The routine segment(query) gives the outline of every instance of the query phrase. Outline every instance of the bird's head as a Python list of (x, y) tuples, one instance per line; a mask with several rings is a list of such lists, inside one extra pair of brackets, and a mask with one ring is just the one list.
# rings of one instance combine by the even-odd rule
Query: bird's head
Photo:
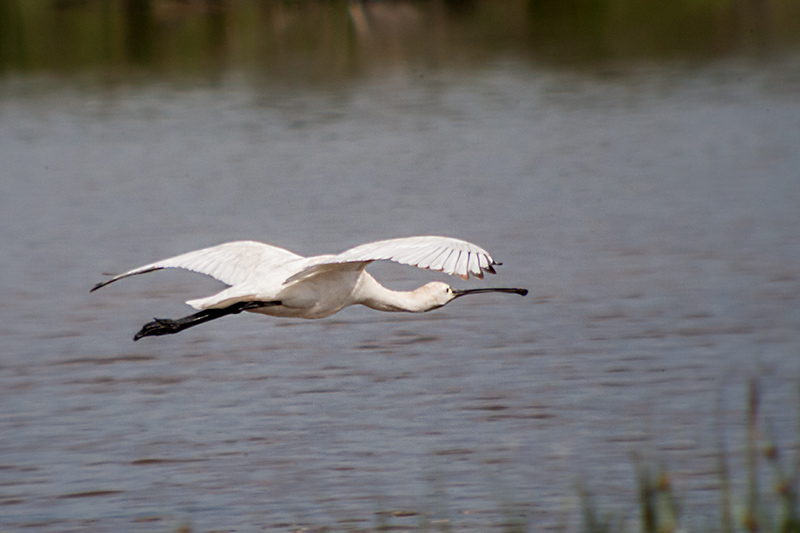
[(524, 296), (528, 293), (527, 289), (515, 288), (488, 288), (466, 289), (457, 289), (450, 286), (445, 283), (436, 281), (428, 283), (416, 290), (423, 294), (430, 306), (426, 311), (437, 309), (445, 305), (456, 298), (469, 294), (473, 294), (490, 292), (511, 293)]

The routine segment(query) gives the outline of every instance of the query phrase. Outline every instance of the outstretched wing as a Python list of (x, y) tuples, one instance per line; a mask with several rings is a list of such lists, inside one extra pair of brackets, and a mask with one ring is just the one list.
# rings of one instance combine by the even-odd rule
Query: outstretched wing
[(236, 241), (194, 251), (156, 262), (128, 271), (98, 284), (91, 289), (91, 292), (123, 278), (167, 268), (180, 268), (208, 275), (228, 285), (234, 285), (244, 282), (256, 269), (263, 268), (284, 263), (302, 257), (294, 253), (278, 247), (255, 241)]
[(459, 239), (437, 236), (417, 236), (385, 240), (360, 245), (333, 256), (320, 256), (305, 269), (287, 280), (287, 283), (312, 275), (318, 270), (324, 269), (326, 265), (346, 263), (367, 263), (378, 260), (388, 260), (425, 269), (443, 272), (467, 280), (470, 274), (482, 280), (484, 272), (495, 274), (493, 266), (501, 264), (494, 261), (487, 251), (474, 244)]

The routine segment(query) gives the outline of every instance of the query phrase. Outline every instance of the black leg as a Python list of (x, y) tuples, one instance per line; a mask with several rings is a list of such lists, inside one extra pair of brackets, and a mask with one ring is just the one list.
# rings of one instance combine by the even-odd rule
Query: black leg
[(134, 336), (133, 340), (136, 341), (143, 337), (150, 336), (159, 336), (177, 333), (185, 329), (231, 314), (237, 314), (243, 311), (255, 309), (263, 307), (282, 305), (279, 301), (252, 301), (248, 302), (240, 302), (225, 308), (217, 309), (209, 309), (178, 319), (160, 319), (156, 318), (151, 322), (145, 324), (139, 332)]

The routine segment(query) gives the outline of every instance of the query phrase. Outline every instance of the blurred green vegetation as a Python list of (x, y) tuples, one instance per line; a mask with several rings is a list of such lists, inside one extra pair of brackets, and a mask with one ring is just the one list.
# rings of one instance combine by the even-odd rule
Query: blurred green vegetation
[(800, 45), (800, 3), (796, 0), (673, 0), (665, 3), (642, 0), (380, 0), (0, 0), (0, 75), (39, 73), (71, 74), (89, 72), (206, 75), (242, 69), (272, 77), (307, 81), (345, 79), (385, 70), (472, 66), (505, 57), (568, 68), (622, 61), (701, 61), (743, 55), (757, 58), (796, 51)]
[[(768, 423), (760, 412), (761, 392), (759, 381), (754, 379), (748, 383), (747, 406), (744, 427), (745, 433), (744, 472), (732, 472), (729, 465), (732, 454), (726, 448), (722, 427), (719, 427), (718, 476), (719, 508), (716, 519), (705, 523), (701, 529), (689, 525), (692, 517), (683, 517), (680, 501), (674, 490), (670, 474), (662, 465), (656, 471), (635, 455), (639, 500), (638, 505), (639, 527), (631, 530), (646, 533), (676, 533), (696, 531), (707, 531), (725, 533), (800, 533), (800, 456), (797, 443), (779, 448)], [(585, 487), (580, 486), (580, 492), (583, 509), (583, 530), (587, 533), (605, 533), (625, 530), (626, 518), (607, 513), (603, 514)], [(745, 480), (739, 494), (732, 490), (733, 480)], [(800, 414), (800, 404), (796, 409)]]
[[(800, 533), (800, 449), (797, 443), (779, 446), (771, 434), (769, 422), (760, 411), (761, 393), (759, 381), (754, 379), (749, 382), (744, 424), (744, 449), (734, 454), (726, 448), (723, 427), (719, 424), (718, 476), (716, 491), (719, 496), (719, 507), (710, 514), (706, 511), (698, 518), (683, 509), (687, 497), (674, 488), (672, 475), (663, 464), (657, 467), (637, 454), (633, 454), (638, 500), (622, 507), (629, 510), (619, 513), (620, 505), (614, 505), (615, 512), (603, 508), (608, 502), (608, 498), (597, 498), (581, 481), (577, 487), (580, 500), (580, 517), (564, 514), (562, 524), (547, 530), (560, 531), (581, 531), (585, 533)], [(333, 531), (364, 532), (393, 531), (412, 531), (449, 533), (465, 529), (457, 510), (448, 508), (446, 481), (437, 477), (432, 478), (433, 493), (427, 500), (433, 509), (380, 511), (375, 514), (372, 526), (362, 527), (368, 520), (352, 520), (327, 526), (297, 525), (296, 530), (323, 532)], [(495, 498), (503, 521), (494, 525), (492, 530), (508, 533), (523, 533), (539, 530), (528, 513), (528, 504), (514, 501), (512, 495), (495, 487), (487, 489)], [(729, 464), (734, 457), (744, 455), (744, 471), (731, 471)], [(192, 533), (191, 525), (181, 525), (175, 533)], [(800, 402), (796, 408), (800, 414)]]

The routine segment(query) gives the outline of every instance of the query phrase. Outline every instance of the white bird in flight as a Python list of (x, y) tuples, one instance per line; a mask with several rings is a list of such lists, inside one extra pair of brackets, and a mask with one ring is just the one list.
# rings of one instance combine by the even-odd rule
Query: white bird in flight
[(515, 293), (524, 296), (529, 291), (519, 288), (501, 288), (455, 289), (442, 282), (430, 282), (412, 291), (393, 291), (382, 285), (364, 269), (373, 261), (386, 260), (455, 275), (466, 281), (470, 275), (482, 279), (484, 271), (495, 274), (494, 265), (500, 265), (484, 249), (463, 240), (438, 236), (417, 236), (378, 241), (357, 246), (336, 255), (301, 256), (282, 248), (255, 241), (230, 242), (190, 252), (133, 269), (93, 286), (91, 292), (123, 278), (167, 268), (180, 268), (208, 275), (228, 285), (227, 289), (211, 296), (185, 302), (200, 312), (178, 319), (156, 319), (144, 325), (134, 338), (172, 334), (223, 316), (246, 311), (280, 317), (315, 319), (327, 317), (350, 305), (360, 304), (381, 311), (404, 312), (425, 312), (436, 309), (463, 295), (487, 292)]

